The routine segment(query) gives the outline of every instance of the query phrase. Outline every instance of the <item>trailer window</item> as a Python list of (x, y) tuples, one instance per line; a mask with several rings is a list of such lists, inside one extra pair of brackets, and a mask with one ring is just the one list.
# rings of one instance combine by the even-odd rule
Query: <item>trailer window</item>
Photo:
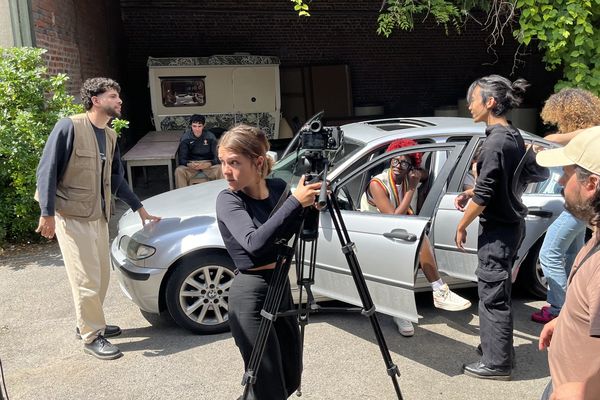
[(200, 77), (161, 77), (160, 80), (161, 84), (162, 102), (165, 107), (204, 106), (206, 102), (204, 75)]

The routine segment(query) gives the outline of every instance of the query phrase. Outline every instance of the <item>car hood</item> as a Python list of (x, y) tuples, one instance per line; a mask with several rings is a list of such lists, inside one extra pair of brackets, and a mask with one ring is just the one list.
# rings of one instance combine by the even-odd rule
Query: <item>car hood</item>
[(163, 218), (159, 222), (147, 224), (143, 228), (139, 216), (130, 209), (124, 213), (119, 222), (119, 235), (125, 234), (131, 236), (136, 232), (136, 237), (149, 240), (153, 237), (157, 237), (177, 231), (185, 231), (189, 229), (212, 224), (215, 220), (216, 206), (216, 199), (219, 193), (228, 186), (226, 180), (221, 179), (170, 191), (149, 198), (143, 201), (144, 207), (148, 213)]

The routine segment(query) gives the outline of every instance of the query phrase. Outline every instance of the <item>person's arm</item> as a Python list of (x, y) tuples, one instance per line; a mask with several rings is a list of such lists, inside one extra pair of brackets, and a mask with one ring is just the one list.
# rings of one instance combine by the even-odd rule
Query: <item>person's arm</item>
[(216, 207), (217, 219), (225, 225), (235, 239), (249, 254), (254, 256), (258, 254), (267, 246), (273, 246), (272, 240), (279, 228), (298, 216), (303, 207), (307, 207), (313, 204), (315, 198), (318, 194), (321, 182), (304, 185), (304, 175), (293, 194), (286, 199), (278, 210), (273, 213), (260, 227), (256, 226), (244, 206), (243, 200), (230, 191), (224, 191), (219, 194)]
[(245, 207), (242, 200), (233, 193), (228, 191), (224, 191), (217, 197), (217, 219), (223, 222), (234, 238), (244, 249), (248, 253), (253, 256), (257, 255), (267, 246), (272, 246), (272, 239), (280, 227), (285, 224), (288, 219), (297, 217), (302, 209), (300, 202), (293, 196), (288, 197), (280, 208), (261, 226), (256, 227), (253, 221)]
[(553, 388), (553, 392), (549, 400), (597, 400), (600, 396), (600, 370), (591, 373), (583, 382), (567, 382)]
[(124, 175), (124, 169), (121, 160), (119, 147), (116, 143), (113, 155), (111, 174), (111, 188), (113, 193), (127, 204), (134, 212), (138, 212), (144, 226), (148, 222), (159, 221), (161, 218), (150, 214), (146, 211), (139, 199), (131, 189), (125, 180)]
[(186, 166), (189, 162), (189, 147), (185, 141), (184, 138), (186, 137), (185, 132), (180, 142), (178, 152), (178, 161), (179, 165)]
[(369, 185), (369, 190), (376, 206), (381, 213), (399, 215), (407, 214), (409, 208), (412, 200), (422, 176), (420, 170), (414, 170), (409, 173), (407, 189), (402, 198), (399, 205), (395, 209), (389, 198), (387, 190), (379, 180), (375, 179), (372, 180)]
[(63, 175), (73, 150), (74, 128), (72, 121), (68, 117), (58, 121), (49, 136), (43, 151), (36, 173), (37, 183), (36, 191), (41, 213), (36, 231), (46, 238), (50, 239), (54, 237), (55, 231), (55, 201), (57, 185)]
[(580, 130), (576, 130), (572, 132), (564, 133), (557, 133), (548, 135), (543, 138), (547, 140), (564, 146), (565, 145), (569, 143), (574, 137), (582, 131), (581, 128)]
[(481, 167), (478, 174), (473, 192), (472, 201), (480, 206), (487, 206), (496, 193), (498, 184), (502, 177), (502, 155), (499, 149), (495, 149), (491, 148), (486, 151), (486, 149), (482, 149), (481, 160)]
[(409, 188), (401, 200), (399, 205), (395, 208), (389, 199), (388, 194), (386, 190), (379, 181), (372, 180), (368, 187), (372, 197), (373, 202), (380, 212), (386, 214), (402, 215), (407, 213), (411, 201), (416, 189)]
[(43, 151), (36, 173), (38, 197), (42, 216), (54, 216), (55, 211), (54, 206), (57, 185), (63, 175), (73, 150), (74, 128), (72, 121), (68, 117), (58, 121), (49, 136)]
[(463, 216), (458, 225), (455, 237), (456, 244), (459, 249), (464, 250), (464, 245), (467, 239), (467, 233), (466, 229), (473, 221), (476, 218), (485, 210), (486, 206), (479, 205), (472, 200), (467, 206)]

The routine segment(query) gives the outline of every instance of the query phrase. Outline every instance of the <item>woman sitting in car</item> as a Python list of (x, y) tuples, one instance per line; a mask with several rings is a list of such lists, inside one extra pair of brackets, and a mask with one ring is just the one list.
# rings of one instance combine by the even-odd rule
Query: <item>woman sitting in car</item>
[[(411, 215), (415, 214), (417, 195), (417, 187), (421, 181), (427, 179), (427, 171), (421, 168), (422, 153), (416, 152), (406, 155), (401, 155), (391, 159), (389, 168), (372, 178), (361, 200), (361, 210), (400, 215)], [(449, 311), (460, 311), (470, 307), (470, 302), (450, 290), (440, 277), (430, 241), (425, 235), (419, 255), (420, 266), (427, 279), (431, 283), (435, 307)], [(410, 321), (399, 318), (393, 318), (401, 335), (407, 337), (414, 335), (414, 327)], [(417, 145), (416, 141), (409, 139), (400, 139), (391, 143), (385, 151), (389, 152), (404, 147)]]

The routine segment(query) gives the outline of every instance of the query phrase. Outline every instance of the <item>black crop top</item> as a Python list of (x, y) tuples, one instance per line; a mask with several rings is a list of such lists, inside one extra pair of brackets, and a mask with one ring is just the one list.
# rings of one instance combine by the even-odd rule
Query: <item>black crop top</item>
[(234, 192), (228, 189), (222, 191), (218, 194), (216, 208), (218, 226), (226, 248), (237, 268), (241, 271), (260, 266), (266, 265), (276, 261), (277, 251), (274, 241), (279, 238), (289, 239), (297, 230), (302, 206), (294, 196), (289, 196), (277, 211), (269, 218), (271, 212), (277, 204), (287, 185), (282, 179), (267, 179), (266, 181), (269, 192), (268, 198), (261, 200), (254, 199), (239, 191)]

